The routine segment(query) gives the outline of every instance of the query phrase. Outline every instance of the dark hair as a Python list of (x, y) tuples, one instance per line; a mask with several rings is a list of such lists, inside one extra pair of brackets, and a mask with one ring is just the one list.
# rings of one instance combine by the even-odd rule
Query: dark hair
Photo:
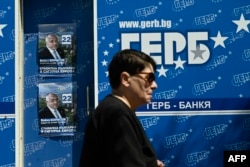
[(155, 72), (156, 68), (156, 64), (154, 60), (148, 55), (143, 52), (137, 50), (131, 49), (124, 49), (126, 50), (122, 50), (115, 54), (109, 65), (108, 69), (109, 75), (109, 79), (111, 87), (111, 88), (116, 89), (120, 84), (120, 76), (122, 72), (127, 72), (131, 75), (134, 75), (139, 72), (143, 70), (146, 66), (146, 65), (151, 64)]

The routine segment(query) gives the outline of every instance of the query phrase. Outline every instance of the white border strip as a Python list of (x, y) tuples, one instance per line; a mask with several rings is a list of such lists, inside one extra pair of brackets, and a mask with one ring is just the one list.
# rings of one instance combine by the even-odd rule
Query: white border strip
[(94, 0), (93, 3), (93, 9), (94, 15), (93, 13), (94, 19), (93, 17), (94, 33), (94, 92), (95, 96), (93, 97), (95, 97), (94, 102), (94, 106), (95, 108), (98, 104), (98, 93), (99, 95), (98, 86), (98, 69), (99, 71), (98, 66), (98, 37), (97, 33), (98, 35), (97, 26), (98, 26), (97, 23), (98, 23), (97, 18), (98, 20), (97, 15), (97, 0)]
[(144, 111), (140, 112), (136, 112), (136, 115), (139, 116), (168, 116), (185, 115), (201, 115), (205, 116), (212, 115), (250, 115), (250, 110), (214, 110), (212, 111), (166, 111), (148, 112)]
[(0, 114), (0, 118), (3, 119), (15, 118), (15, 114)]
[(23, 6), (22, 0), (15, 0), (15, 113), (16, 117), (15, 122), (15, 166), (18, 167), (23, 167), (24, 165), (24, 143), (23, 138), (24, 140), (23, 125), (23, 116), (24, 112), (23, 103), (23, 66), (24, 68), (23, 59), (24, 55), (23, 42), (23, 23), (22, 12)]

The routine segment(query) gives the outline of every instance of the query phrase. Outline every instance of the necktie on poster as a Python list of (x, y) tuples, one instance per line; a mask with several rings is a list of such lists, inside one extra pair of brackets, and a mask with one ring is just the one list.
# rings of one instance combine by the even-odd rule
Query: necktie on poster
[(56, 59), (60, 60), (61, 59), (56, 50), (53, 50), (53, 53)]
[(55, 115), (58, 120), (59, 121), (57, 121), (60, 127), (64, 126), (64, 124), (63, 121), (64, 123), (63, 119), (60, 118), (62, 118), (58, 110), (56, 108), (54, 111)]
[(56, 108), (54, 111), (56, 118), (62, 118), (60, 114)]
[(60, 56), (56, 50), (53, 50), (53, 53), (55, 58), (57, 62), (57, 65), (61, 67), (61, 65), (62, 67), (64, 63), (63, 62), (63, 61)]

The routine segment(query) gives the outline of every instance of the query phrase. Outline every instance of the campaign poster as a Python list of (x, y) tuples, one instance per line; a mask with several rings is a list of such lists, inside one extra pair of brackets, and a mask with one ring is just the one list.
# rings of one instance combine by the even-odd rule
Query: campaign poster
[(50, 76), (71, 75), (75, 73), (76, 55), (76, 24), (71, 23), (67, 24), (38, 24), (38, 60), (39, 74), (42, 76)]
[(77, 107), (76, 103), (77, 101), (76, 86), (76, 82), (60, 82), (54, 83), (41, 83), (38, 85), (39, 89), (38, 104), (38, 109), (39, 131), (40, 135), (48, 137), (59, 136), (67, 136), (74, 135), (74, 132), (76, 132), (77, 124)]

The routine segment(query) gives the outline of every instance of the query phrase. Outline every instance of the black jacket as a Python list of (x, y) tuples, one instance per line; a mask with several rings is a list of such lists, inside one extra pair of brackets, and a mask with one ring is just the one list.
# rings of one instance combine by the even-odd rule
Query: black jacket
[(135, 114), (135, 111), (132, 111), (125, 103), (113, 96), (109, 95), (101, 102), (91, 117), (86, 127), (85, 135), (80, 165), (80, 167), (98, 167), (102, 166), (113, 167), (157, 167), (157, 159), (153, 149), (151, 145), (146, 136), (141, 124)]

